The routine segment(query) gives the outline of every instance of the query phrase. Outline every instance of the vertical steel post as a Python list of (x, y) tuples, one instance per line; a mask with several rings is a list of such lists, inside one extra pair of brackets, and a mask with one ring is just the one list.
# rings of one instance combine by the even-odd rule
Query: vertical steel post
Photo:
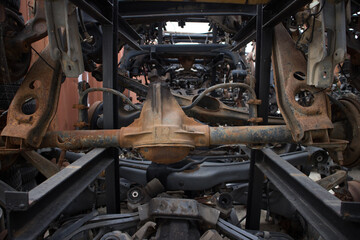
[(216, 43), (218, 40), (218, 29), (216, 25), (214, 23), (213, 26), (213, 32), (212, 30), (213, 38), (212, 39), (213, 43)]
[(262, 102), (258, 109), (258, 116), (263, 118), (261, 125), (268, 125), (269, 101), (269, 97), (271, 66), (272, 45), (273, 35), (273, 28), (269, 28), (265, 29), (263, 27), (262, 31), (261, 42), (261, 56), (259, 60), (260, 66), (259, 65), (260, 70), (258, 79), (256, 77), (259, 87), (259, 91), (257, 95)]
[(164, 35), (163, 32), (164, 22), (160, 22), (158, 28), (158, 44), (163, 44), (163, 39)]
[[(117, 81), (115, 80), (117, 75), (118, 51), (117, 47), (118, 39), (118, 1), (113, 1), (112, 21), (112, 25), (103, 25), (102, 30), (103, 28), (103, 86), (107, 88), (117, 89)], [(120, 197), (119, 174), (119, 170), (118, 149), (114, 148), (113, 147), (112, 152), (114, 159), (113, 163), (106, 169), (106, 177), (107, 213), (120, 213)], [(119, 105), (117, 97), (108, 93), (104, 93), (104, 129), (116, 129), (118, 124), (118, 107)]]
[[(271, 42), (272, 39), (271, 30), (264, 31), (263, 27), (263, 5), (257, 5), (256, 30), (256, 62), (255, 75), (256, 81), (255, 90), (257, 95), (262, 102), (258, 109), (258, 116), (263, 118), (263, 124), (267, 124), (268, 120), (269, 89), (270, 81)], [(247, 209), (246, 228), (255, 230), (259, 229), (262, 197), (262, 191), (264, 176), (263, 174), (255, 164), (256, 161), (261, 161), (263, 155), (261, 151), (257, 150), (252, 150), (251, 154), (249, 186), (247, 204)]]

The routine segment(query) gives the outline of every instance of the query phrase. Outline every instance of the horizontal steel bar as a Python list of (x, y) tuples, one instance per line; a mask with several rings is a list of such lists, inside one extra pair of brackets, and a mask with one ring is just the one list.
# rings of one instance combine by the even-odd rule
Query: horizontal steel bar
[[(284, 125), (277, 125), (275, 126), (250, 126), (228, 127), (209, 127), (208, 132), (204, 132), (204, 137), (209, 135), (210, 141), (210, 145), (237, 144), (251, 144), (274, 143), (285, 143), (292, 142), (291, 131)], [(109, 147), (124, 147), (120, 144), (121, 130), (74, 130), (72, 131), (60, 131), (48, 132), (43, 139), (41, 147), (57, 147), (68, 150), (75, 149), (82, 149), (98, 147), (104, 148)]]
[(179, 13), (183, 13), (192, 16), (191, 14), (202, 13), (218, 13), (224, 15), (228, 13), (232, 13), (236, 14), (240, 13), (243, 15), (256, 15), (256, 6), (254, 5), (237, 4), (225, 3), (217, 3), (195, 2), (187, 2), (181, 1), (177, 2), (159, 1), (158, 2), (154, 1), (144, 2), (139, 3), (130, 1), (119, 1), (119, 11), (122, 16), (129, 16), (129, 18), (135, 15), (149, 16), (162, 15), (171, 16), (175, 15)]
[[(114, 159), (109, 155), (105, 149), (95, 149), (90, 152), (73, 163), (29, 192), (6, 192), (6, 203), (8, 207), (9, 229), (10, 239), (34, 239), (44, 231), (48, 226), (66, 207), (70, 203), (111, 163)], [(17, 202), (18, 206), (14, 206), (14, 195), (19, 195)]]
[(262, 160), (255, 163), (258, 167), (270, 180), (279, 190), (294, 206), (307, 221), (311, 225), (326, 239), (356, 239), (360, 233), (360, 223), (345, 221), (340, 213), (341, 201), (297, 169), (269, 149), (263, 149), (262, 152), (264, 155)]
[(244, 38), (240, 38), (242, 39), (238, 42), (237, 43), (231, 50), (232, 51), (236, 51), (245, 46), (250, 42), (253, 40), (255, 40), (256, 36), (256, 31), (254, 30), (255, 31), (251, 31), (251, 33), (244, 35)]
[(142, 38), (132, 27), (132, 26), (128, 24), (128, 22), (124, 20), (122, 16), (118, 15), (118, 26), (130, 35), (133, 39), (137, 40), (141, 40)]
[(236, 144), (245, 143), (249, 144), (254, 143), (254, 144), (269, 143), (288, 143), (294, 141), (292, 140), (291, 131), (284, 125), (277, 126), (253, 126), (231, 127), (210, 127), (210, 145)]
[(229, 223), (222, 219), (219, 219), (217, 223), (217, 226), (222, 230), (232, 237), (236, 239), (249, 240), (256, 240), (260, 239), (260, 238), (238, 227)]
[(123, 18), (126, 19), (151, 19), (155, 18), (166, 19), (175, 19), (191, 17), (215, 16), (227, 16), (246, 15), (253, 16), (254, 14), (255, 13), (241, 12), (234, 11), (232, 12), (202, 12), (184, 13), (180, 13), (176, 12), (172, 13), (163, 13), (153, 14), (133, 15), (124, 15)]
[(136, 50), (137, 50), (141, 51), (142, 49), (138, 43), (130, 36), (129, 35), (127, 32), (120, 28), (118, 28), (118, 33), (120, 36), (120, 40), (122, 40), (126, 43), (131, 47)]
[[(166, 184), (167, 190), (200, 191), (204, 189), (209, 189), (222, 183), (233, 182), (247, 182), (249, 178), (249, 173), (250, 161), (245, 161), (243, 162), (231, 162), (227, 163), (213, 162), (207, 162), (200, 164), (198, 169), (196, 171), (186, 172), (180, 172), (170, 173), (167, 178)], [(143, 161), (127, 159), (120, 159), (120, 174), (122, 177), (139, 184), (146, 185), (147, 181), (147, 170), (151, 164), (151, 161)], [(293, 165), (297, 166), (306, 164), (310, 156), (310, 153), (306, 151), (298, 151), (282, 155), (283, 159)]]
[(117, 136), (118, 130), (75, 130), (73, 131), (60, 131), (48, 132), (43, 139), (42, 143), (42, 147), (58, 147), (62, 149), (68, 149), (66, 150), (75, 149), (84, 149), (97, 147), (100, 148), (115, 147), (119, 146), (119, 137)]
[(273, 27), (291, 14), (292, 14), (302, 7), (311, 2), (310, 0), (294, 0), (289, 3), (290, 4), (285, 4), (281, 10), (280, 11), (276, 11), (274, 15), (269, 18), (265, 18), (264, 20), (263, 28), (266, 28)]

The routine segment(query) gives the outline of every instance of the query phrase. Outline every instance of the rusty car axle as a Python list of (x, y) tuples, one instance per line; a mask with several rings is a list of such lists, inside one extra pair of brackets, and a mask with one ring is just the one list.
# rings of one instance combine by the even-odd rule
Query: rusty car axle
[[(208, 127), (208, 131), (204, 134), (203, 141), (209, 143), (207, 146), (213, 146), (227, 144), (249, 144), (260, 143), (264, 144), (269, 143), (287, 143), (292, 141), (291, 136), (291, 131), (284, 125), (280, 125), (276, 126), (249, 126), (227, 127)], [(123, 145), (127, 145), (120, 140), (123, 131), (119, 130), (85, 130), (63, 131), (50, 131), (45, 135), (41, 147), (56, 147), (67, 150), (71, 150), (92, 148), (96, 147), (100, 148), (113, 147), (123, 147)], [(194, 146), (206, 146), (200, 143)]]
[(291, 132), (285, 125), (273, 126), (249, 126), (227, 127), (210, 127), (194, 120), (186, 115), (170, 91), (166, 83), (159, 82), (151, 83), (147, 98), (144, 104), (139, 118), (135, 120), (132, 124), (119, 130), (90, 130), (70, 131), (48, 132), (42, 142), (42, 147), (57, 147), (68, 150), (92, 148), (93, 147), (121, 147), (137, 149), (146, 159), (154, 162), (166, 164), (178, 162), (186, 157), (193, 148), (198, 147), (226, 144), (250, 144), (281, 143), (292, 142)]

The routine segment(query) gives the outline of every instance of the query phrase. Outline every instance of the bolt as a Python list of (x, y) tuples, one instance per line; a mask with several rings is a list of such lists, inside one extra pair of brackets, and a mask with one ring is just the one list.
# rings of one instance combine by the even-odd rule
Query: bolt
[(134, 191), (131, 193), (132, 197), (137, 198), (139, 196), (139, 192), (138, 191)]
[(323, 155), (322, 157), (321, 155), (317, 157), (316, 160), (319, 162), (323, 161)]

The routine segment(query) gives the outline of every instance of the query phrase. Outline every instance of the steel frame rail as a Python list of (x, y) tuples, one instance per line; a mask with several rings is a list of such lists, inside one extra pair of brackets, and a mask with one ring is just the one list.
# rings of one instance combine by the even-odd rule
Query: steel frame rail
[[(110, 149), (94, 149), (58, 173), (28, 192), (6, 191), (5, 195), (9, 228), (9, 239), (36, 239), (40, 234), (44, 232), (51, 222), (56, 219), (61, 212), (88, 186), (92, 183), (99, 174), (115, 161), (111, 153)], [(117, 180), (112, 179), (113, 183)], [(111, 189), (110, 187), (107, 191)]]
[[(311, 226), (313, 226), (320, 235), (326, 239), (332, 240), (341, 239), (357, 239), (360, 234), (360, 223), (347, 218), (343, 215), (341, 210), (343, 202), (334, 196), (293, 166), (269, 149), (264, 149), (260, 152), (261, 156), (256, 161), (256, 165), (290, 202), (295, 207)], [(359, 203), (357, 203), (357, 208), (360, 208)]]

